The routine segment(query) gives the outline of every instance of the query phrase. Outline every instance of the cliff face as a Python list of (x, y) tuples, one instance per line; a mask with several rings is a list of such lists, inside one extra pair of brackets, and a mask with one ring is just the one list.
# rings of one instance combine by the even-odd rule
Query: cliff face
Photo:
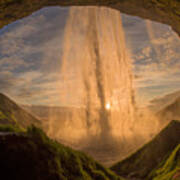
[(46, 6), (63, 6), (80, 5), (84, 5), (84, 6), (88, 5), (105, 6), (117, 9), (124, 13), (131, 15), (137, 16), (170, 25), (173, 29), (175, 31), (180, 35), (180, 0), (67, 0), (43, 0), (39, 1), (35, 0), (0, 0), (0, 28), (14, 21), (29, 15), (38, 10)]

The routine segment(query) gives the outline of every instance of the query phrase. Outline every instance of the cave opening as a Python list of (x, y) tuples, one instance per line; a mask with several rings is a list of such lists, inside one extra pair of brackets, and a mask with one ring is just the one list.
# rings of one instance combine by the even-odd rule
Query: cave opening
[(71, 146), (88, 152), (104, 163), (109, 165), (113, 162), (123, 158), (153, 137), (166, 124), (172, 119), (172, 114), (167, 113), (167, 118), (164, 120), (159, 119), (159, 114), (163, 108), (172, 103), (180, 95), (179, 88), (179, 69), (180, 65), (179, 58), (179, 49), (180, 41), (177, 34), (171, 30), (169, 26), (138, 18), (119, 13), (119, 11), (103, 7), (72, 7), (68, 8), (56, 7), (48, 7), (40, 10), (28, 17), (13, 23), (1, 29), (0, 34), (0, 91), (8, 95), (14, 99), (25, 109), (41, 120), (45, 131), (52, 137), (62, 142)]

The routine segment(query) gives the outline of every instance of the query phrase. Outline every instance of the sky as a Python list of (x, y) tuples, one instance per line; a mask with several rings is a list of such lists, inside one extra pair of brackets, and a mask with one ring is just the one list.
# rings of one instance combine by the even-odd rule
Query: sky
[[(60, 72), (62, 50), (64, 27), (65, 27), (69, 9), (60, 7), (44, 8), (30, 16), (17, 21), (1, 29), (0, 30), (0, 92), (7, 94), (9, 96), (21, 104), (56, 105), (71, 105), (70, 101), (66, 99), (59, 101), (58, 94), (64, 97), (66, 92), (62, 87), (62, 79), (59, 72)], [(131, 57), (133, 64), (134, 82), (134, 86), (136, 90), (137, 104), (147, 105), (152, 99), (164, 96), (167, 94), (180, 90), (180, 39), (176, 33), (172, 31), (169, 26), (143, 19), (122, 14), (122, 21), (124, 30), (127, 49), (131, 52)], [(66, 83), (67, 85), (73, 82), (73, 73), (72, 78), (68, 79)], [(77, 104), (76, 99), (71, 98), (72, 104)]]
[(144, 20), (136, 17), (127, 16), (123, 16), (124, 30), (126, 34), (127, 47), (131, 50), (132, 58), (134, 66), (135, 84), (137, 91), (138, 98), (141, 103), (150, 101), (152, 99), (162, 97), (168, 94), (179, 90), (180, 88), (180, 39), (176, 33), (172, 31), (171, 27), (166, 25), (154, 22), (148, 20)]

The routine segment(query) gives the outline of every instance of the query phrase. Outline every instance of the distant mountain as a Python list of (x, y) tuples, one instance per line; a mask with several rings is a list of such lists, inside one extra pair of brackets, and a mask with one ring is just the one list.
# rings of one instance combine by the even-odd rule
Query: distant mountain
[(165, 95), (165, 96), (158, 98), (156, 98), (150, 101), (151, 105), (149, 107), (150, 109), (156, 112), (160, 111), (161, 110), (167, 106), (168, 106), (178, 99), (180, 96), (180, 91), (175, 91), (177, 92), (170, 93)]
[(133, 178), (133, 177), (141, 179), (147, 179), (148, 176), (152, 170), (157, 168), (161, 162), (162, 163), (165, 159), (166, 160), (170, 153), (174, 150), (176, 146), (180, 144), (180, 122), (178, 121), (173, 120), (173, 121), (169, 123), (167, 127), (162, 130), (158, 135), (136, 152), (126, 159), (114, 165), (111, 169), (118, 174), (124, 177)]
[(39, 126), (40, 126), (40, 121), (34, 117), (29, 113), (24, 110), (14, 102), (6, 96), (5, 95), (0, 93), (0, 124), (7, 124), (18, 125), (24, 128), (32, 124)]
[(158, 112), (157, 114), (160, 120), (161, 119), (163, 119), (159, 122), (163, 125), (166, 124), (172, 120), (173, 119), (175, 119), (180, 120), (180, 97), (178, 97), (173, 103), (167, 106)]
[(51, 128), (53, 132), (54, 133), (50, 135), (52, 136), (50, 137), (59, 138), (59, 131), (62, 129), (73, 120), (74, 117), (78, 117), (79, 116), (85, 119), (86, 113), (84, 108), (73, 107), (55, 106), (50, 106), (32, 105), (21, 105), (21, 107), (34, 116), (41, 120), (43, 128), (46, 132)]
[(74, 107), (52, 106), (36, 105), (21, 105), (21, 107), (31, 113), (39, 118), (44, 119), (48, 119), (48, 117), (53, 115), (55, 114), (59, 114), (56, 116), (66, 116), (67, 113), (68, 115), (68, 113), (73, 111), (75, 108), (75, 110), (79, 109)]
[(1, 176), (8, 180), (10, 179), (27, 180), (124, 180), (110, 170), (104, 167), (95, 161), (90, 157), (81, 152), (74, 150), (56, 142), (50, 139), (44, 134), (42, 130), (32, 127), (27, 129), (27, 133), (19, 132), (0, 132), (0, 147), (1, 151), (0, 156), (0, 162)]
[(63, 117), (63, 120), (65, 120), (70, 117), (71, 117), (74, 112), (77, 112), (81, 113), (85, 112), (85, 109), (83, 108), (74, 107), (56, 106), (51, 106), (35, 105), (21, 105), (21, 107), (35, 116), (43, 120), (48, 120), (49, 118), (49, 117), (57, 119), (58, 117), (58, 119), (62, 117)]

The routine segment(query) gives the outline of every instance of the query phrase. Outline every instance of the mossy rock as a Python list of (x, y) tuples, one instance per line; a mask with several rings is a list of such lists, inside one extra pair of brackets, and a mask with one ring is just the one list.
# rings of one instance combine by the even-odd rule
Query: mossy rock
[(0, 162), (1, 176), (7, 179), (30, 180), (75, 180), (121, 180), (123, 179), (112, 172), (112, 171), (104, 167), (94, 160), (89, 156), (81, 152), (76, 151), (57, 142), (48, 138), (44, 132), (40, 129), (34, 126), (30, 126), (26, 132), (18, 132), (9, 128), (9, 135), (6, 128), (6, 133), (1, 132), (2, 127), (0, 130), (0, 147), (1, 151), (0, 156)]

